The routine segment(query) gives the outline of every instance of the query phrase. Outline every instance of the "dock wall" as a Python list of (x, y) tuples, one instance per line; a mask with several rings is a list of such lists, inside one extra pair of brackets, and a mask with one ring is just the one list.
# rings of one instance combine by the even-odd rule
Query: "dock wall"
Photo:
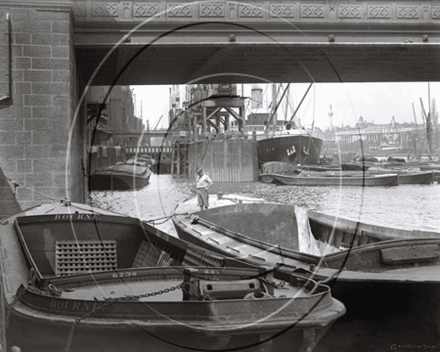
[(195, 176), (197, 168), (201, 166), (214, 182), (247, 182), (258, 181), (257, 142), (248, 140), (205, 140), (188, 144), (188, 172), (190, 177)]

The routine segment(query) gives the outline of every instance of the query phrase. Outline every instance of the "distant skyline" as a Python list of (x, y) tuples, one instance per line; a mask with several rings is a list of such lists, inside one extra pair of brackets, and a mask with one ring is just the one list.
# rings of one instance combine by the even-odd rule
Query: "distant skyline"
[[(426, 112), (428, 112), (428, 82), (405, 83), (397, 82), (395, 83), (315, 83), (308, 93), (297, 114), (302, 126), (309, 128), (312, 124), (324, 130), (330, 127), (329, 111), (331, 105), (333, 114), (333, 126), (355, 126), (360, 116), (366, 121), (378, 124), (389, 124), (394, 116), (395, 121), (400, 123), (409, 122), (414, 122), (414, 117), (412, 104), (414, 104), (417, 122), (422, 123), (422, 117), (420, 99), (421, 97)], [(143, 121), (149, 120), (150, 128), (155, 126), (161, 115), (163, 115), (158, 128), (168, 128), (169, 96), (170, 84), (160, 86), (131, 86), (135, 95), (136, 104), (135, 111), (139, 118), (142, 110)], [(290, 109), (295, 109), (309, 86), (308, 82), (291, 84), (290, 97)], [(430, 82), (430, 97), (435, 99), (438, 112), (440, 101), (440, 82)], [(278, 110), (279, 119), (290, 118), (290, 110), (286, 114), (285, 105), (281, 104)], [(266, 94), (265, 102), (271, 97), (270, 85), (259, 85)], [(244, 87), (244, 96), (251, 98), (251, 90), (253, 85), (247, 83)], [(180, 99), (182, 103), (185, 99), (185, 86), (181, 85), (180, 90)], [(251, 112), (250, 107), (246, 109), (246, 116)], [(238, 85), (238, 91), (241, 92), (242, 85)]]

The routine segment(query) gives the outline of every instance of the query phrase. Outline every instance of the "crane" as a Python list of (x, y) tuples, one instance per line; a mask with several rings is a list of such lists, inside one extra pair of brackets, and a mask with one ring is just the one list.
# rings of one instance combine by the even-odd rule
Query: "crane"
[(412, 103), (413, 113), (415, 125), (417, 126), (418, 122), (417, 124), (417, 119), (415, 110), (414, 103)]
[(163, 116), (164, 115), (161, 115), (158, 121), (153, 129), (154, 130), (156, 130)]

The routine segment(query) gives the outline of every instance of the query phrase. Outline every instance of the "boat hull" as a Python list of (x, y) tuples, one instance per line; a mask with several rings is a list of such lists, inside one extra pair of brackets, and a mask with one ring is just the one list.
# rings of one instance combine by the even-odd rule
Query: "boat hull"
[(369, 176), (361, 177), (363, 176), (319, 176), (315, 175), (309, 176), (291, 176), (287, 175), (273, 174), (272, 176), (281, 183), (285, 185), (296, 186), (369, 186), (397, 186), (399, 183), (399, 179), (397, 174)]
[(399, 184), (430, 184), (434, 182), (434, 172), (429, 171), (427, 172), (409, 173), (407, 174), (403, 173), (398, 175), (399, 177)]
[(136, 190), (145, 187), (149, 182), (151, 171), (148, 167), (131, 166), (130, 164), (131, 171), (126, 168), (122, 169), (115, 167), (104, 170), (97, 171), (91, 176), (90, 183), (92, 190)]
[[(194, 213), (193, 223), (188, 223), (183, 216), (175, 216), (173, 220), (179, 237), (214, 251), (251, 263), (279, 266), (281, 270), (303, 272), (305, 277), (312, 277), (316, 280), (328, 280), (334, 296), (346, 305), (348, 314), (340, 319), (323, 339), (322, 344), (333, 345), (334, 350), (361, 351), (368, 345), (374, 347), (365, 350), (382, 350), (385, 343), (390, 345), (390, 336), (383, 333), (391, 330), (392, 338), (406, 342), (410, 336), (413, 344), (440, 338), (440, 261), (437, 253), (440, 248), (440, 233), (409, 231), (376, 226), (309, 211), (310, 230), (314, 241), (322, 256), (299, 251), (298, 234), (293, 232), (289, 235), (285, 229), (302, 228), (301, 223), (285, 220), (294, 214), (294, 206), (270, 204), (241, 204)], [(353, 345), (341, 345), (341, 334), (349, 334)], [(414, 333), (414, 325), (420, 334)]]
[[(186, 349), (200, 349), (204, 350), (254, 347), (256, 351), (274, 351), (283, 350), (289, 346), (298, 346), (294, 351), (299, 350), (302, 345), (309, 346), (316, 343), (338, 317), (342, 316), (345, 310), (341, 303), (330, 298), (328, 288), (311, 298), (305, 297), (270, 299), (255, 299), (172, 302), (124, 301), (77, 301), (37, 293), (23, 289), (17, 293), (19, 302), (5, 307), (9, 312), (8, 341), (24, 350), (39, 351), (58, 351), (62, 350), (77, 351), (121, 351), (121, 347), (128, 351), (141, 350), (141, 346), (155, 347), (160, 351), (182, 351)], [(170, 271), (175, 271), (174, 275), (182, 275), (183, 268), (162, 268), (162, 277), (168, 276)], [(312, 331), (314, 335), (313, 340), (308, 341), (307, 336)], [(125, 284), (130, 285), (129, 280)]]
[(259, 174), (259, 177), (262, 182), (267, 183), (278, 183), (278, 182), (272, 175), (268, 174)]
[(362, 177), (362, 176), (369, 177), (380, 175), (384, 175), (392, 173), (398, 175), (398, 184), (430, 184), (434, 182), (434, 171), (411, 171), (403, 169), (388, 169), (376, 168), (372, 168), (364, 172), (358, 171), (347, 171), (335, 172), (335, 176), (342, 176), (346, 175)]
[(295, 164), (318, 164), (322, 146), (322, 139), (305, 134), (300, 135), (285, 135), (262, 139), (257, 141), (257, 148), (259, 163), (263, 163), (273, 161), (287, 162)]
[[(324, 327), (315, 327), (308, 329), (287, 329), (274, 332), (267, 331), (261, 334), (246, 332), (240, 334), (211, 336), (207, 334), (194, 332), (183, 328), (179, 330), (168, 328), (156, 329), (140, 325), (135, 320), (129, 324), (98, 325), (79, 323), (74, 329), (73, 339), (68, 352), (90, 352), (103, 351), (108, 352), (139, 351), (181, 352), (194, 350), (211, 351), (234, 350), (265, 351), (305, 351), (304, 346), (315, 346), (330, 329), (334, 322)], [(43, 352), (53, 352), (66, 351), (67, 342), (74, 322), (65, 323), (57, 321), (49, 323), (47, 319), (41, 320), (13, 313), (10, 318), (10, 323), (7, 334), (8, 344), (12, 346), (19, 346), (22, 351)], [(313, 336), (312, 341), (308, 335)]]

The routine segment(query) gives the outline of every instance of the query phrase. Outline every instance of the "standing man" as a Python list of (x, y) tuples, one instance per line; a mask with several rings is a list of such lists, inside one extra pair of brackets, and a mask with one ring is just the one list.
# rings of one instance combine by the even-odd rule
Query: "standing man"
[(196, 181), (196, 185), (198, 197), (198, 206), (199, 206), (201, 210), (208, 209), (209, 203), (209, 199), (208, 190), (213, 183), (213, 182), (209, 177), (209, 176), (203, 173), (203, 169), (198, 167)]

